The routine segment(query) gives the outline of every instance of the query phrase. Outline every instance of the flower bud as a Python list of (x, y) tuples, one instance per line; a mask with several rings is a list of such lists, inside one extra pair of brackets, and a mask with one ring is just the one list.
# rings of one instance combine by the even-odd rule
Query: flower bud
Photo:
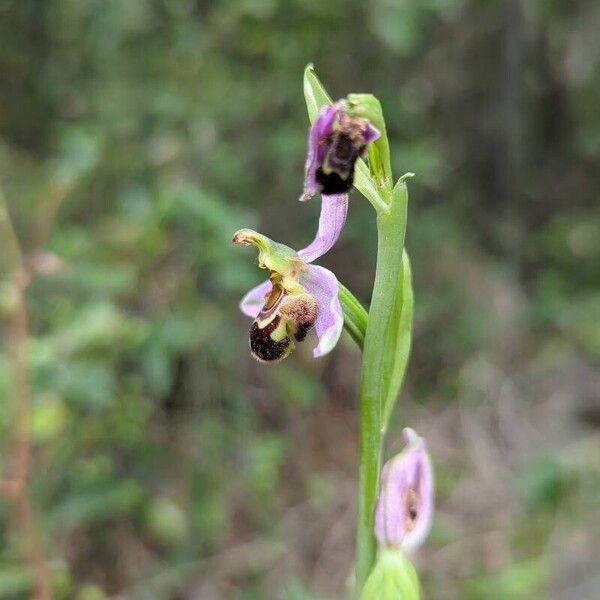
[(434, 500), (432, 468), (424, 439), (418, 436), (412, 429), (405, 428), (404, 435), (407, 445), (403, 451), (386, 463), (382, 471), (379, 497), (375, 514), (375, 534), (380, 546), (401, 549), (409, 552), (419, 547), (429, 532), (432, 520)]
[(420, 588), (417, 574), (413, 566), (401, 549), (383, 549), (379, 554), (376, 563), (363, 588), (361, 595), (361, 600), (420, 600)]

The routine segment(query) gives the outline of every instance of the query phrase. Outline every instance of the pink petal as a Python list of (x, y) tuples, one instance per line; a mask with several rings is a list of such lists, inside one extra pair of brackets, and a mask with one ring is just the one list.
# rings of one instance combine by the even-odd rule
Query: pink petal
[(376, 128), (369, 122), (365, 131), (363, 135), (363, 138), (366, 144), (368, 144), (378, 139), (381, 135), (380, 131)]
[(271, 282), (268, 280), (251, 289), (242, 299), (239, 306), (242, 313), (252, 318), (256, 318), (265, 303), (265, 295), (271, 290), (272, 286)]
[(319, 310), (315, 325), (315, 331), (319, 341), (313, 352), (314, 357), (320, 357), (332, 350), (340, 337), (344, 321), (341, 307), (338, 297), (339, 284), (334, 274), (330, 271), (322, 267), (309, 264), (301, 278), (301, 283), (306, 289), (311, 294), (316, 298)]
[(348, 209), (348, 194), (335, 195), (322, 196), (321, 203), (321, 210), (317, 235), (313, 241), (305, 248), (299, 251), (297, 254), (308, 262), (312, 262), (317, 258), (323, 255), (334, 245), (338, 238), (345, 223)]
[(309, 199), (317, 193), (316, 171), (323, 160), (325, 153), (325, 149), (320, 141), (333, 130), (333, 126), (339, 110), (339, 103), (323, 107), (315, 120), (309, 128), (307, 156), (305, 166), (305, 172), (304, 189), (300, 200), (304, 201)]

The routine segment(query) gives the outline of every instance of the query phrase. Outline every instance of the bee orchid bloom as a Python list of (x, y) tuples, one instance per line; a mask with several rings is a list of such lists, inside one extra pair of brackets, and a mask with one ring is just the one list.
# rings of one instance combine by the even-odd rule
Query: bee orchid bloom
[(343, 315), (338, 296), (339, 284), (334, 274), (329, 270), (311, 263), (330, 249), (338, 238), (346, 218), (348, 200), (347, 195), (337, 195), (322, 204), (322, 208), (317, 235), (311, 244), (298, 252), (249, 229), (242, 229), (234, 235), (233, 242), (237, 244), (254, 245), (259, 249), (259, 267), (269, 270), (270, 278), (249, 291), (240, 302), (240, 309), (244, 314), (254, 319), (250, 332), (250, 346), (252, 355), (261, 362), (275, 362), (283, 359), (293, 351), (296, 342), (302, 342), (313, 326), (319, 341), (312, 355), (319, 357), (329, 352), (337, 343), (343, 327)]
[(323, 107), (309, 130), (307, 156), (305, 170), (304, 190), (300, 200), (308, 200), (318, 191), (325, 195), (329, 195), (346, 193), (351, 189), (354, 178), (354, 167), (357, 159), (365, 154), (368, 144), (379, 138), (380, 133), (367, 119), (350, 116), (346, 111), (344, 101), (339, 101), (334, 104)]
[(407, 446), (403, 451), (386, 463), (382, 471), (379, 497), (375, 514), (375, 534), (380, 546), (384, 547), (401, 548), (410, 553), (420, 546), (428, 534), (430, 529), (433, 515), (434, 495), (433, 475), (430, 459), (426, 449), (426, 442), (411, 429), (407, 428), (403, 431)]

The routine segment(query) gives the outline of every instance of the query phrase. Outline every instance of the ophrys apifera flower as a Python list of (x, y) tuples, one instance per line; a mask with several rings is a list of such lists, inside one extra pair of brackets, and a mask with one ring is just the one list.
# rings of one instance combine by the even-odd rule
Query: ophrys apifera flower
[(323, 107), (309, 130), (307, 156), (305, 170), (304, 190), (300, 200), (308, 200), (318, 191), (325, 195), (346, 193), (351, 189), (354, 178), (354, 169), (357, 159), (364, 156), (369, 143), (373, 142), (380, 136), (380, 132), (367, 119), (350, 115), (347, 111), (345, 101), (340, 101)]
[(273, 362), (283, 359), (293, 351), (296, 342), (302, 342), (313, 327), (319, 341), (312, 354), (317, 358), (330, 351), (338, 341), (343, 325), (343, 315), (338, 296), (339, 286), (336, 276), (329, 270), (311, 263), (330, 249), (338, 238), (346, 217), (348, 200), (347, 195), (336, 195), (323, 200), (317, 235), (311, 244), (298, 252), (282, 244), (276, 243), (265, 236), (249, 229), (238, 230), (232, 241), (237, 244), (254, 245), (259, 251), (258, 267), (269, 270), (269, 279), (249, 291), (242, 300), (240, 306), (242, 312), (254, 319), (250, 331), (250, 347), (253, 356), (262, 362)]

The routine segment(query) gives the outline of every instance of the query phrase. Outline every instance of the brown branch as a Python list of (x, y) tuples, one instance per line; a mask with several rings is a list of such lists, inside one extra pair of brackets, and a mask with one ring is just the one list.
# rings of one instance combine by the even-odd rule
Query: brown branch
[(14, 290), (14, 303), (7, 318), (8, 344), (8, 353), (12, 364), (13, 378), (13, 391), (15, 419), (10, 456), (9, 478), (0, 482), (0, 493), (6, 497), (9, 502), (16, 527), (24, 539), (28, 561), (35, 577), (34, 600), (51, 600), (51, 590), (50, 577), (35, 524), (32, 506), (28, 489), (30, 470), (31, 446), (30, 442), (31, 398), (27, 355), (28, 335), (28, 315), (26, 303), (26, 291), (29, 280), (29, 276), (24, 267), (19, 245), (0, 191), (0, 232), (8, 245), (6, 249), (7, 255), (12, 265), (12, 271), (8, 278)]

